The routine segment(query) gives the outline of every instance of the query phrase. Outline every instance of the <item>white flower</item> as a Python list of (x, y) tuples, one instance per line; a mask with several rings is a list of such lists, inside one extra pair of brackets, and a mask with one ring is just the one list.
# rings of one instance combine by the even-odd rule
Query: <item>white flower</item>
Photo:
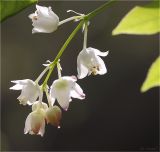
[(28, 134), (34, 134), (43, 136), (43, 135), (45, 131), (45, 112), (43, 108), (38, 108), (38, 109), (30, 113), (27, 118), (25, 123), (24, 134), (30, 133)]
[(65, 110), (67, 110), (69, 106), (69, 102), (72, 101), (71, 97), (80, 99), (84, 99), (85, 98), (85, 94), (84, 94), (82, 89), (81, 88), (76, 82), (77, 80), (75, 76), (66, 76), (62, 77), (54, 81), (50, 89), (50, 94), (52, 105), (54, 104), (56, 98), (61, 107)]
[(94, 48), (88, 47), (90, 48), (83, 49), (79, 54), (77, 60), (77, 64), (78, 78), (81, 79), (87, 76), (88, 75), (92, 74), (95, 75), (99, 74), (102, 75), (106, 73), (107, 71), (104, 61), (98, 56), (103, 56), (103, 57), (108, 55), (108, 51), (106, 52), (102, 52)]
[(53, 32), (57, 29), (59, 22), (59, 17), (52, 11), (51, 7), (45, 7), (37, 5), (36, 4), (36, 9), (35, 13), (29, 15), (29, 18), (32, 19), (33, 24), (32, 24), (34, 27), (32, 31), (32, 33), (49, 33)]
[(21, 102), (19, 103), (25, 105), (27, 104), (30, 105), (34, 103), (35, 102), (37, 98), (41, 96), (41, 93), (39, 85), (37, 84), (33, 81), (29, 79), (23, 79), (25, 80), (20, 80), (10, 81), (16, 84), (12, 87), (10, 87), (10, 89), (15, 90), (22, 90), (20, 95), (17, 99)]

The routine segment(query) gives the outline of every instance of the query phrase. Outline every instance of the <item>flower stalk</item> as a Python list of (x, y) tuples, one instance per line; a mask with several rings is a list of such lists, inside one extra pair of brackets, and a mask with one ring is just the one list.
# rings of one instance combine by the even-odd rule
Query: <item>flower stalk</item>
[(72, 16), (74, 17), (70, 17), (66, 19), (59, 22), (58, 26), (59, 26), (70, 21), (77, 20), (77, 19), (81, 19), (83, 17), (81, 16)]
[(83, 49), (86, 49), (87, 47), (87, 39), (88, 27), (88, 23), (87, 20), (84, 24), (84, 36)]
[(63, 45), (59, 52), (54, 60), (49, 66), (50, 68), (48, 73), (42, 85), (43, 90), (45, 90), (45, 88), (49, 79), (50, 76), (55, 66), (62, 55), (64, 51), (67, 47), (70, 42), (82, 26), (84, 22), (83, 19), (74, 30)]
[[(79, 30), (80, 30), (84, 23), (84, 21), (87, 25), (88, 23), (88, 21), (93, 18), (97, 15), (104, 11), (111, 5), (115, 2), (117, 1), (114, 0), (109, 0), (111, 1), (107, 2), (90, 13), (86, 15), (85, 14), (83, 19), (74, 30), (63, 45), (59, 52), (54, 60), (49, 66), (50, 68), (48, 73), (42, 85), (42, 89), (45, 91), (46, 86), (52, 72), (55, 66), (62, 55), (64, 51), (67, 47), (68, 45), (74, 37)], [(84, 26), (87, 27), (87, 26), (88, 25)], [(86, 30), (88, 29), (86, 28), (85, 28)], [(85, 43), (84, 46), (86, 45)], [(72, 17), (71, 18), (72, 20)]]
[[(15, 90), (21, 90), (21, 95), (17, 98), (22, 105), (32, 105), (32, 112), (27, 116), (25, 124), (24, 133), (34, 134), (43, 136), (45, 131), (45, 126), (46, 122), (51, 124), (59, 128), (60, 120), (62, 116), (62, 112), (60, 108), (54, 105), (56, 100), (62, 109), (66, 111), (69, 107), (69, 105), (72, 100), (72, 98), (76, 98), (81, 100), (85, 99), (85, 94), (80, 86), (77, 82), (77, 78), (81, 79), (92, 74), (95, 75), (99, 74), (102, 75), (108, 73), (104, 61), (100, 58), (107, 56), (109, 52), (102, 52), (97, 49), (89, 47), (87, 49), (87, 36), (89, 21), (97, 15), (105, 10), (112, 4), (116, 1), (114, 0), (110, 0), (90, 13), (86, 15), (84, 14), (78, 13), (72, 10), (68, 10), (67, 12), (73, 12), (78, 16), (73, 16), (59, 22), (59, 17), (52, 11), (51, 7), (47, 7), (36, 5), (36, 9), (35, 13), (29, 15), (29, 18), (33, 21), (33, 26), (32, 33), (51, 33), (57, 30), (58, 26), (70, 21), (80, 21), (76, 28), (75, 28), (61, 48), (53, 62), (45, 61), (49, 63), (42, 65), (46, 66), (35, 81), (29, 79), (19, 80), (10, 81), (14, 83), (14, 86), (10, 87), (10, 89)], [(75, 76), (62, 76), (61, 73), (62, 69), (60, 63), (60, 59), (65, 50), (71, 41), (77, 33), (81, 28), (84, 29), (84, 35), (83, 50), (79, 54), (77, 58), (77, 69), (78, 73), (77, 77)], [(55, 67), (57, 65), (58, 79), (54, 80), (51, 86), (48, 88), (48, 81)], [(49, 104), (43, 103), (43, 94), (45, 91), (47, 99)], [(39, 82), (46, 73), (46, 76), (42, 84), (39, 86)]]

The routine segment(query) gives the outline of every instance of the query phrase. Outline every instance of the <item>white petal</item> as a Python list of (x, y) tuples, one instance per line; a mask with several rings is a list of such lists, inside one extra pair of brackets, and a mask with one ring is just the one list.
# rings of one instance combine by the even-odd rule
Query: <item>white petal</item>
[(39, 33), (51, 33), (52, 31), (53, 30), (48, 30), (48, 27), (47, 29), (45, 28), (36, 28), (36, 27), (32, 29), (32, 34)]
[(23, 85), (25, 85), (30, 82), (32, 83), (33, 81), (29, 79), (26, 79), (22, 80), (14, 80), (10, 82)]
[(103, 52), (102, 52), (99, 50), (94, 48), (88, 47), (90, 48), (86, 48), (94, 52), (96, 55), (105, 57), (106, 56), (108, 55), (109, 51)]
[[(65, 110), (67, 110), (69, 106), (70, 92), (71, 87), (68, 86), (70, 85), (67, 80), (64, 80), (63, 76), (62, 78), (54, 81), (51, 88), (50, 93), (53, 98), (56, 98), (61, 107)], [(71, 80), (70, 83), (73, 83)]]
[[(21, 95), (17, 98), (20, 102), (20, 104), (25, 105), (27, 105), (28, 101), (28, 100), (25, 96)], [(29, 105), (31, 105), (30, 102)]]
[(24, 134), (27, 134), (31, 129), (31, 112), (27, 117), (25, 123)]
[(107, 71), (107, 70), (104, 62), (98, 55), (97, 57), (99, 65), (99, 69), (98, 74), (102, 75), (108, 72)]
[(63, 76), (61, 79), (65, 80), (72, 83), (72, 82), (76, 82), (77, 81), (77, 77), (73, 75), (74, 76)]
[(33, 25), (34, 27), (32, 31), (34, 33), (39, 33), (37, 32), (46, 33), (50, 33), (56, 30), (58, 26), (58, 21), (53, 19), (44, 18), (40, 18), (38, 19), (33, 21)]
[(14, 90), (21, 90), (23, 87), (23, 85), (18, 84), (14, 85), (14, 86), (9, 88), (9, 89)]
[(70, 94), (70, 90), (65, 89), (63, 90), (59, 90), (55, 92), (57, 100), (60, 106), (65, 110), (67, 110), (69, 106)]
[(55, 97), (56, 99), (55, 95), (54, 91), (55, 92), (53, 87), (54, 85), (54, 83), (53, 83), (50, 89), (50, 92), (47, 98), (48, 98), (49, 102), (51, 102), (52, 107), (53, 106), (55, 102)]
[(37, 89), (33, 87), (27, 86), (26, 87), (22, 89), (22, 92), (20, 96), (23, 97), (25, 97), (28, 101), (32, 103), (33, 102), (35, 102), (39, 95), (39, 93)]
[(76, 83), (75, 83), (74, 87), (71, 91), (71, 95), (73, 98), (84, 99), (85, 97), (85, 93), (84, 95), (83, 91), (80, 86)]
[(37, 5), (36, 4), (36, 8), (38, 12), (38, 14), (40, 14), (48, 16), (48, 8), (43, 6)]
[(55, 98), (54, 97), (50, 97), (50, 101), (52, 106), (53, 106), (55, 102)]
[(84, 66), (81, 62), (81, 58), (80, 53), (77, 59), (77, 68), (78, 76), (76, 76), (80, 79), (81, 79), (87, 76), (88, 72), (88, 68)]
[(48, 7), (48, 13), (50, 17), (55, 18), (53, 19), (59, 22), (59, 17), (53, 12), (51, 7)]

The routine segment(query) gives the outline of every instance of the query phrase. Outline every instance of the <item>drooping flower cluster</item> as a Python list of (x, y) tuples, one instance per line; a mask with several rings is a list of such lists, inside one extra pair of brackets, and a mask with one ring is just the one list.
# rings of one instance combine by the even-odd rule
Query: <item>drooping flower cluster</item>
[[(69, 107), (70, 102), (76, 98), (81, 100), (85, 99), (85, 95), (81, 87), (77, 83), (77, 78), (82, 79), (92, 74), (97, 76), (97, 74), (102, 75), (106, 73), (107, 71), (104, 61), (100, 57), (100, 56), (104, 57), (108, 55), (108, 51), (106, 52), (102, 52), (97, 49), (90, 47), (87, 48), (87, 42), (88, 22), (84, 22), (83, 29), (84, 27), (84, 43), (82, 51), (79, 54), (77, 58), (77, 70), (78, 74), (76, 78), (76, 76), (61, 76), (61, 71), (62, 69), (60, 65), (60, 59), (56, 63), (48, 61), (47, 60), (48, 64), (44, 64), (46, 67), (35, 81), (29, 79), (10, 81), (16, 84), (9, 89), (16, 90), (21, 90), (21, 95), (17, 98), (22, 105), (27, 105), (32, 106), (32, 112), (27, 116), (25, 124), (24, 133), (34, 134), (43, 136), (45, 131), (45, 124), (48, 123), (52, 124), (52, 125), (60, 128), (60, 122), (62, 115), (61, 108), (66, 111)], [(59, 22), (59, 17), (52, 11), (51, 7), (45, 7), (36, 5), (36, 9), (35, 13), (29, 15), (29, 18), (32, 19), (33, 24), (34, 28), (33, 27), (32, 33), (50, 33), (55, 31), (58, 27), (64, 23), (72, 20), (76, 21), (83, 20), (85, 15), (78, 13), (74, 11), (70, 10), (67, 12), (74, 12), (80, 16), (74, 16)], [(47, 84), (48, 74), (42, 85), (38, 84), (41, 79), (48, 70), (49, 78), (55, 64), (57, 64), (58, 75), (58, 79), (53, 81), (52, 85), (49, 88)], [(48, 104), (44, 102), (43, 93), (45, 92)]]

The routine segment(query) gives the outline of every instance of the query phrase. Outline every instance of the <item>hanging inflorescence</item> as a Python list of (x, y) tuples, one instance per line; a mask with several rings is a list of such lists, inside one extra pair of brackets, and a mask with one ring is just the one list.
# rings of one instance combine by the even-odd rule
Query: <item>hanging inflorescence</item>
[[(72, 98), (77, 98), (81, 100), (85, 99), (85, 95), (81, 87), (77, 83), (77, 78), (81, 79), (92, 74), (93, 75), (98, 75), (96, 74), (102, 75), (106, 73), (107, 71), (104, 61), (100, 57), (100, 56), (104, 57), (108, 55), (108, 51), (106, 52), (102, 52), (97, 49), (91, 47), (87, 47), (87, 35), (89, 23), (89, 18), (87, 15), (75, 12), (76, 11), (69, 10), (66, 12), (72, 12), (76, 14), (76, 16), (73, 16), (62, 21), (59, 21), (59, 17), (52, 11), (51, 7), (45, 7), (36, 5), (36, 9), (35, 13), (29, 15), (29, 17), (32, 21), (33, 28), (32, 33), (50, 33), (55, 31), (61, 25), (67, 22), (72, 21), (80, 22), (76, 29), (74, 30), (61, 49), (53, 62), (48, 61), (44, 64), (45, 68), (39, 76), (35, 81), (29, 79), (10, 81), (16, 84), (9, 89), (16, 90), (21, 90), (21, 95), (17, 98), (22, 105), (27, 105), (32, 106), (32, 112), (28, 116), (25, 123), (24, 133), (35, 134), (43, 136), (45, 131), (45, 123), (49, 123), (59, 128), (60, 128), (60, 121), (62, 116), (62, 112), (60, 108), (67, 111), (69, 104), (72, 100)], [(77, 70), (78, 74), (76, 78), (76, 76), (62, 76), (61, 72), (62, 70), (60, 63), (60, 58), (63, 52), (72, 39), (81, 27), (84, 34), (83, 48), (80, 52), (77, 58)], [(48, 81), (55, 66), (57, 66), (58, 75), (58, 79), (53, 81), (52, 85), (49, 88)], [(38, 83), (42, 78), (47, 71), (47, 75), (42, 84)], [(44, 102), (43, 93), (45, 93), (47, 98), (48, 104)], [(55, 104), (56, 99), (58, 104)]]

